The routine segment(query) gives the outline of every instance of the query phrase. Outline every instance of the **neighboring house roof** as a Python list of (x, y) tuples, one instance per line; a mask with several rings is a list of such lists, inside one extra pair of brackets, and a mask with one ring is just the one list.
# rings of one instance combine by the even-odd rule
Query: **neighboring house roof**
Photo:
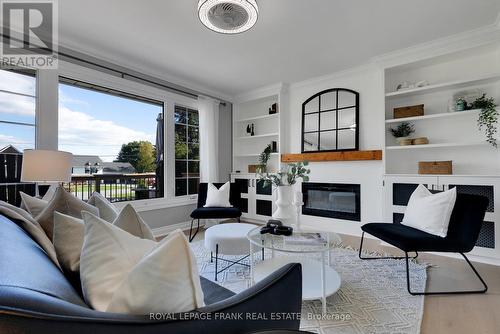
[(73, 155), (72, 166), (75, 167), (83, 167), (88, 163), (92, 164), (90, 165), (95, 165), (96, 162), (100, 165), (104, 164), (103, 163), (102, 159), (100, 157), (91, 155)]
[(134, 173), (137, 171), (135, 169), (130, 163), (126, 162), (104, 162), (99, 165), (101, 165), (103, 174), (129, 174)]
[(17, 148), (12, 145), (8, 145), (0, 149), (0, 153), (18, 154), (22, 154), (22, 152), (17, 149)]

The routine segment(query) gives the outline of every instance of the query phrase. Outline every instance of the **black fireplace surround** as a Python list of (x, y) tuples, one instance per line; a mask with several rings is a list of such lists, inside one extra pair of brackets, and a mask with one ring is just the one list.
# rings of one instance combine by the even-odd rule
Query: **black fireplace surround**
[(304, 205), (302, 207), (302, 214), (307, 215), (317, 216), (355, 221), (361, 221), (360, 206), (360, 184), (322, 183), (302, 182), (302, 189)]

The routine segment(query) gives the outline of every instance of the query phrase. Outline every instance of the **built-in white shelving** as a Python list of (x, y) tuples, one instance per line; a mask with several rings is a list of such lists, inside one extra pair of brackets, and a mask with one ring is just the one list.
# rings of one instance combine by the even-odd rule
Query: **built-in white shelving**
[(249, 122), (261, 120), (267, 120), (278, 117), (280, 115), (277, 113), (273, 114), (271, 114), (258, 116), (241, 119), (240, 119), (235, 122)]
[(480, 110), (481, 109), (475, 109), (473, 110), (469, 110), (458, 112), (451, 112), (431, 114), (422, 116), (408, 117), (404, 118), (392, 119), (387, 119), (385, 122), (389, 124), (391, 123), (395, 123), (408, 122), (426, 120), (444, 118), (448, 118), (459, 117), (474, 114), (479, 114)]
[[(252, 153), (250, 154), (235, 154), (234, 157), (238, 157), (242, 158), (247, 157), (259, 157), (260, 155), (260, 153)], [(279, 153), (271, 153), (271, 156), (279, 156)]]
[(441, 148), (451, 148), (456, 147), (475, 146), (486, 145), (487, 143), (486, 141), (478, 142), (480, 141), (476, 142), (467, 142), (445, 143), (439, 143), (419, 145), (401, 145), (387, 146), (386, 149), (389, 150), (410, 150), (418, 149)]
[(251, 136), (247, 136), (237, 137), (238, 140), (242, 140), (257, 139), (271, 137), (275, 137), (279, 136), (279, 133), (270, 133), (266, 134), (263, 134)]
[(496, 74), (484, 75), (473, 78), (461, 80), (456, 80), (435, 84), (428, 85), (426, 86), (386, 93), (386, 97), (397, 97), (420, 94), (436, 92), (441, 90), (461, 88), (465, 87), (478, 85), (492, 83), (500, 81), (500, 73), (494, 73)]
[[(233, 164), (232, 169), (233, 173), (247, 173), (255, 168), (254, 166), (259, 164), (259, 157), (269, 144), (274, 149), (268, 162), (268, 170), (273, 171), (278, 171), (281, 163), (280, 158), (282, 152), (286, 151), (286, 143), (283, 142), (283, 121), (284, 123), (283, 114), (287, 110), (288, 100), (288, 87), (283, 84), (267, 87), (240, 95), (235, 97), (233, 107)], [(253, 137), (249, 135), (249, 128), (254, 133)]]

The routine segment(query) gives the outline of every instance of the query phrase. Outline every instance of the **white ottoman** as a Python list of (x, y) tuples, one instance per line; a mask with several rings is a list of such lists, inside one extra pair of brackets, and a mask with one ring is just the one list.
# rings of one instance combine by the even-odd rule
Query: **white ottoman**
[[(215, 279), (217, 282), (217, 274), (236, 264), (247, 266), (250, 266), (240, 262), (249, 257), (250, 250), (250, 244), (247, 238), (248, 232), (256, 227), (255, 225), (242, 223), (229, 223), (227, 224), (222, 224), (210, 227), (205, 232), (204, 244), (206, 249), (211, 252), (211, 263), (215, 259)], [(243, 255), (245, 256), (236, 261), (220, 258), (219, 255), (229, 255), (234, 256)], [(229, 265), (221, 270), (218, 270), (218, 261), (220, 260), (231, 263)], [(215, 257), (213, 255), (215, 252)]]

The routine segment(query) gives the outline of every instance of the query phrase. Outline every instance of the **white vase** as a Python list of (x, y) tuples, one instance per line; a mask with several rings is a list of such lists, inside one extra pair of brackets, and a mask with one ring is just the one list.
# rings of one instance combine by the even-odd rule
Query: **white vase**
[(278, 193), (277, 199), (276, 203), (277, 207), (276, 211), (272, 215), (273, 218), (281, 221), (285, 225), (289, 226), (293, 224), (296, 216), (295, 212), (295, 208), (292, 203), (293, 197), (293, 190), (291, 185), (287, 185), (277, 187)]

